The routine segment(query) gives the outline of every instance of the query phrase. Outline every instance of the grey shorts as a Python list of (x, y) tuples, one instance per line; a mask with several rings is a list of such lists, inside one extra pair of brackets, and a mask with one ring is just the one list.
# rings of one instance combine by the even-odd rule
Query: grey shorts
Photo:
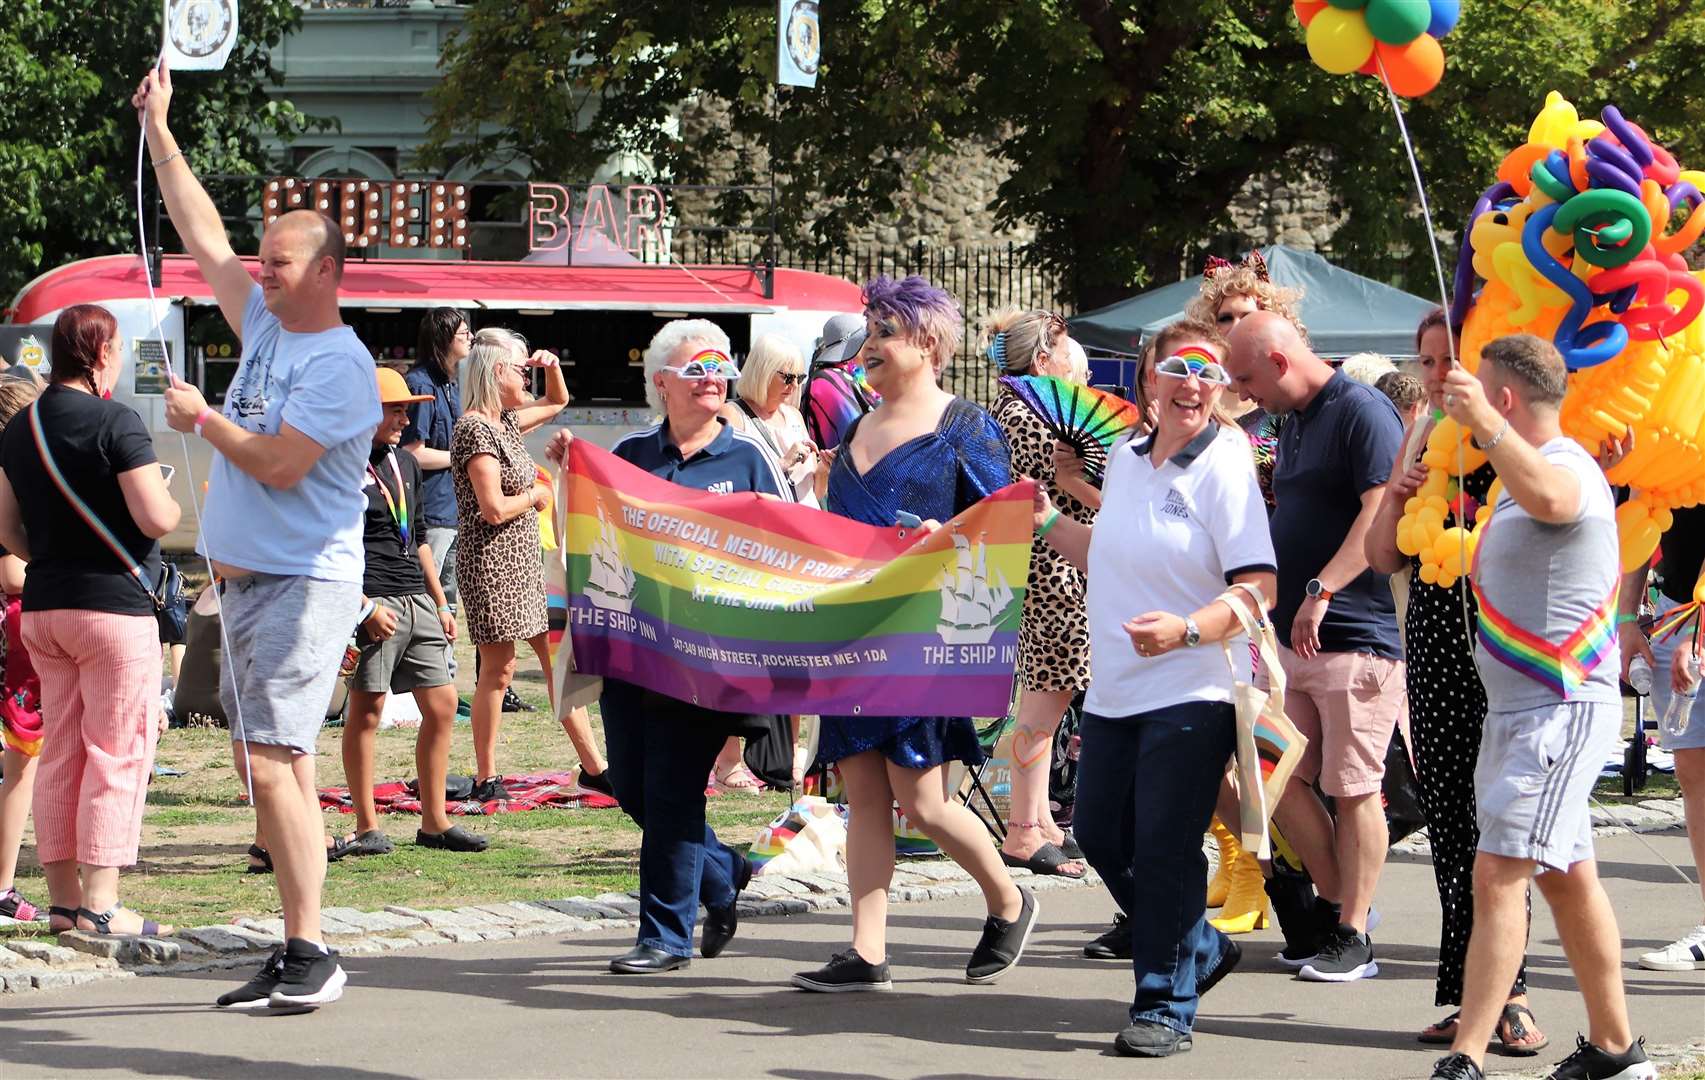
[[(1653, 685), (1650, 701), (1655, 717), (1662, 718), (1670, 706), (1672, 695), (1670, 672), (1674, 653), (1681, 643), (1691, 639), (1685, 634), (1675, 634), (1664, 640), (1654, 640), (1650, 642), (1653, 654)], [(1693, 703), (1687, 728), (1679, 735), (1672, 734), (1659, 725), (1659, 743), (1668, 751), (1705, 749), (1705, 694), (1701, 694)], [(1677, 606), (1676, 602), (1664, 596), (1657, 610), (1660, 617)]]
[(230, 720), (233, 740), (289, 747), (303, 754), (312, 754), (337, 682), (341, 659), (360, 611), (361, 587), (353, 583), (259, 573), (226, 581), (221, 591), (221, 613), (228, 647), (221, 666), (221, 702)]
[(1485, 722), (1474, 778), (1481, 851), (1508, 857), (1531, 860), (1561, 872), (1593, 855), (1589, 796), (1606, 759), (1621, 735), (1622, 711), (1620, 703), (1565, 702), (1537, 711), (1489, 713)]
[(439, 620), (436, 605), (427, 594), (418, 594), (404, 597), (375, 597), (374, 602), (397, 614), (397, 626), (392, 636), (381, 641), (370, 641), (365, 631), (359, 632), (360, 658), (350, 682), (350, 690), (379, 694), (407, 692), (446, 685), (452, 682), (448, 667), (450, 645)]

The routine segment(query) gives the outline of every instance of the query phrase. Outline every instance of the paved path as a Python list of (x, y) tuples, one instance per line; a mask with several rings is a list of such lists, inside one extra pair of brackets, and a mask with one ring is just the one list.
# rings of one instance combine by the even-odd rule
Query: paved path
[[(894, 906), (890, 922), (896, 991), (887, 995), (810, 995), (785, 987), (788, 973), (824, 960), (848, 939), (847, 913), (747, 921), (729, 954), (668, 975), (640, 980), (609, 976), (603, 965), (632, 938), (586, 935), (438, 947), (345, 961), (352, 983), (342, 1002), (307, 1017), (221, 1014), (206, 1005), (235, 980), (223, 973), (127, 979), (0, 999), (0, 1075), (271, 1077), (294, 1080), (323, 1076), (636, 1077), (766, 1076), (786, 1080), (839, 1080), (843, 1077), (1425, 1077), (1436, 1052), (1413, 1043), (1413, 1031), (1444, 1012), (1431, 1006), (1437, 915), (1430, 865), (1410, 857), (1389, 867), (1378, 899), (1386, 921), (1375, 938), (1383, 974), (1351, 987), (1298, 983), (1270, 959), (1279, 937), (1272, 930), (1244, 937), (1245, 964), (1205, 1002), (1194, 1052), (1161, 1063), (1112, 1057), (1109, 1037), (1122, 1023), (1129, 970), (1081, 959), (1079, 948), (1107, 920), (1111, 905), (1097, 889), (1044, 893), (1043, 920), (1022, 966), (993, 987), (972, 988), (957, 981), (978, 929), (978, 903), (968, 900)], [(1698, 912), (1699, 896), (1630, 836), (1600, 840), (1603, 872), (1621, 921), (1627, 958), (1666, 941)], [(1694, 1043), (1705, 1062), (1705, 974), (1627, 970), (1637, 1030), (1667, 1048)], [(1536, 909), (1530, 970), (1537, 1011), (1554, 1043), (1538, 1060), (1491, 1059), (1496, 1070), (1528, 1074), (1563, 1057), (1585, 1019), (1542, 902)], [(1686, 858), (1685, 837), (1674, 832), (1645, 837), (1675, 862)]]

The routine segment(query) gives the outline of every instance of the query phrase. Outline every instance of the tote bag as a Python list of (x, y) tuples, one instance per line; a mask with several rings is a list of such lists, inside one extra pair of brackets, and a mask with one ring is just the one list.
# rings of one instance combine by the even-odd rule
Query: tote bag
[[(1307, 745), (1307, 740), (1295, 727), (1284, 713), (1285, 679), (1278, 659), (1276, 638), (1269, 619), (1254, 620), (1242, 604), (1229, 603), (1255, 647), (1270, 687), (1265, 691), (1238, 678), (1230, 640), (1221, 643), (1233, 678), (1237, 719), (1236, 768), (1240, 798), (1242, 846), (1263, 861), (1272, 858), (1268, 822)], [(1241, 586), (1261, 603), (1260, 592), (1246, 586)]]

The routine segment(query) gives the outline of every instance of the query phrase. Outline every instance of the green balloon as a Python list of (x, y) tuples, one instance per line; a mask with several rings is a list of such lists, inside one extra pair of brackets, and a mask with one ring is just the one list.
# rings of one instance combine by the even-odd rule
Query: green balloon
[(1367, 0), (1365, 17), (1369, 30), (1378, 41), (1395, 46), (1407, 45), (1427, 30), (1431, 20), (1431, 6), (1428, 0)]
[(1552, 228), (1558, 232), (1574, 234), (1575, 249), (1578, 256), (1594, 266), (1602, 269), (1615, 268), (1631, 262), (1641, 254), (1650, 239), (1651, 221), (1640, 200), (1622, 191), (1600, 188), (1577, 194), (1560, 207), (1552, 223)]
[(1369, 5), (1370, 0), (1326, 0), (1330, 5), (1341, 9), (1352, 10), (1361, 10)]

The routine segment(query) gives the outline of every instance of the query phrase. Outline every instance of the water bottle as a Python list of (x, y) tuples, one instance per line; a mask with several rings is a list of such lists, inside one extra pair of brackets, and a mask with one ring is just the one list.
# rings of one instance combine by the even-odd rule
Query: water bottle
[(1635, 656), (1630, 664), (1627, 681), (1634, 690), (1636, 694), (1642, 697), (1650, 697), (1653, 681), (1653, 673), (1650, 663), (1643, 654)]
[(1699, 692), (1700, 684), (1700, 669), (1690, 650), (1684, 655), (1684, 672), (1690, 681), (1689, 689), (1684, 693), (1674, 694), (1660, 722), (1661, 729), (1672, 738), (1682, 735), (1687, 730), (1691, 717), (1691, 713)]

